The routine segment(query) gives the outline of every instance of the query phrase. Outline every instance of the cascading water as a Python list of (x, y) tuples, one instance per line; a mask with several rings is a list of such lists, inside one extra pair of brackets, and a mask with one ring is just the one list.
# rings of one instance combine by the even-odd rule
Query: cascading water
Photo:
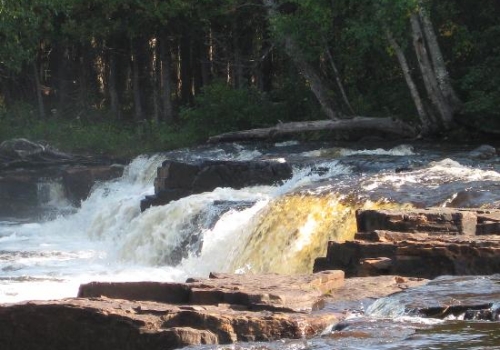
[[(205, 147), (194, 150), (181, 150), (137, 158), (129, 164), (121, 178), (96, 185), (81, 206), (70, 210), (57, 185), (49, 182), (41, 184), (39, 190), (47, 195), (45, 202), (54, 209), (48, 219), (27, 222), (0, 221), (0, 303), (32, 299), (47, 299), (75, 296), (80, 283), (92, 281), (134, 281), (141, 280), (182, 281), (189, 277), (206, 277), (210, 271), (229, 272), (268, 272), (289, 273), (310, 272), (315, 258), (324, 255), (328, 240), (350, 239), (356, 230), (354, 216), (357, 208), (388, 208), (404, 206), (477, 206), (496, 207), (500, 201), (498, 187), (500, 163), (497, 159), (487, 161), (471, 160), (465, 151), (416, 151), (405, 145), (389, 149), (355, 150), (336, 147), (315, 147), (290, 142), (273, 145)], [(294, 176), (280, 185), (247, 187), (239, 190), (218, 187), (215, 191), (193, 195), (140, 213), (140, 200), (153, 192), (153, 183), (157, 167), (166, 159), (186, 161), (273, 159), (290, 162), (294, 167)], [(397, 313), (401, 308), (395, 304), (388, 308)]]

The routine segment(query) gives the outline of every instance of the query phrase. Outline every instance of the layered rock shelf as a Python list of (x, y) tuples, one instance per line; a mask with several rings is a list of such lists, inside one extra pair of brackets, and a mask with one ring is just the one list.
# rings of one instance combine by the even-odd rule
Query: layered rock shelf
[(148, 196), (141, 201), (141, 210), (143, 211), (152, 206), (163, 205), (167, 204), (172, 201), (194, 194), (212, 191), (218, 187), (230, 187), (234, 189), (240, 189), (247, 186), (266, 185), (270, 185), (287, 179), (292, 176), (292, 169), (289, 164), (270, 161), (250, 161), (246, 162), (236, 161), (205, 161), (196, 164), (167, 160), (158, 169), (154, 184), (155, 191), (154, 195)]
[(357, 276), (397, 275), (427, 278), (432, 278), (442, 275), (477, 275), (497, 273), (500, 269), (500, 210), (431, 208), (402, 211), (378, 210), (362, 210), (357, 212), (358, 232), (352, 241), (340, 242), (329, 242), (326, 257), (316, 259), (314, 270), (319, 271), (326, 269), (342, 269), (348, 277)]
[(341, 315), (334, 312), (311, 313), (312, 310), (321, 308), (326, 294), (342, 287), (344, 283), (343, 271), (326, 271), (320, 273), (300, 276), (212, 274), (209, 279), (191, 280), (186, 283), (164, 283), (150, 282), (128, 283), (92, 283), (81, 286), (78, 298), (50, 301), (30, 302), (0, 307), (0, 344), (7, 345), (7, 349), (52, 349), (88, 349), (91, 343), (93, 350), (136, 349), (174, 349), (189, 345), (208, 344), (225, 344), (240, 341), (267, 341), (285, 338), (299, 339), (317, 334), (329, 325), (339, 320)]

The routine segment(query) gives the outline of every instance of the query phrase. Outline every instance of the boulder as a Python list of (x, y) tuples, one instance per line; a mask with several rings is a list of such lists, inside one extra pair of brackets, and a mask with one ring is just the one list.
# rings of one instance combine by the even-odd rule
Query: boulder
[(67, 168), (62, 171), (62, 180), (66, 193), (67, 198), (75, 205), (79, 205), (81, 201), (86, 199), (90, 193), (92, 186), (97, 182), (110, 180), (122, 176), (124, 168), (120, 165), (112, 164), (114, 165), (88, 166), (78, 166)]
[(206, 161), (194, 164), (168, 160), (167, 159), (157, 171), (157, 176), (154, 182), (155, 194), (147, 197), (141, 201), (141, 210), (143, 211), (152, 206), (163, 205), (167, 204), (172, 201), (194, 194), (212, 191), (218, 187), (229, 187), (238, 189), (249, 186), (264, 185), (271, 185), (289, 178), (292, 176), (292, 169), (289, 164), (269, 161), (250, 161), (246, 162), (234, 161)]
[(43, 211), (43, 207), (46, 203), (51, 201), (50, 194), (50, 187), (57, 188), (61, 195), (69, 200), (73, 205), (78, 206), (80, 202), (88, 197), (92, 187), (96, 182), (108, 180), (122, 176), (124, 167), (121, 165), (97, 165), (77, 166), (63, 165), (38, 168), (4, 170), (0, 172), (0, 216), (18, 218), (29, 217)]
[(497, 151), (495, 147), (488, 145), (482, 145), (469, 152), (469, 157), (476, 159), (484, 159), (482, 160), (490, 159), (497, 156)]

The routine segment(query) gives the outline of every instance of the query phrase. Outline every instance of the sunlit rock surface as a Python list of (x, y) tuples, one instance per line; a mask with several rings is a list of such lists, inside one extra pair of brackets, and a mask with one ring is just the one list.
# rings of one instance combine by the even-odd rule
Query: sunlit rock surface
[(329, 242), (326, 257), (316, 259), (315, 270), (330, 269), (343, 269), (347, 276), (368, 276), (396, 274), (406, 276), (432, 278), (443, 275), (477, 275), (497, 273), (500, 269), (500, 231), (498, 227), (500, 210), (486, 210), (437, 208), (422, 210), (394, 211), (385, 210), (358, 212), (358, 229), (365, 230), (356, 234), (354, 240), (342, 242)]
[(171, 349), (200, 344), (224, 344), (240, 341), (268, 341), (286, 338), (296, 339), (316, 335), (341, 316), (334, 312), (311, 314), (312, 309), (321, 307), (325, 293), (332, 293), (344, 283), (344, 275), (342, 271), (329, 271), (311, 275), (293, 276), (267, 275), (242, 275), (212, 274), (211, 279), (193, 280), (184, 284), (147, 282), (141, 283), (93, 283), (81, 286), (79, 294), (80, 298), (55, 301), (38, 301), (0, 307), (0, 344), (9, 344), (9, 349), (88, 349), (90, 345), (96, 350), (133, 349)]

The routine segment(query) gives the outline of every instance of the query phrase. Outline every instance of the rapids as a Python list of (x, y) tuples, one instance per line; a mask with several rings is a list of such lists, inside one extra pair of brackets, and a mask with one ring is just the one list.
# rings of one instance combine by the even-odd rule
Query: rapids
[[(34, 215), (30, 220), (0, 216), (0, 304), (37, 299), (51, 299), (75, 296), (79, 285), (91, 281), (136, 281), (140, 280), (183, 281), (188, 277), (206, 277), (209, 272), (262, 272), (295, 273), (310, 272), (315, 258), (324, 255), (328, 240), (344, 240), (352, 237), (356, 230), (354, 215), (357, 208), (379, 208), (439, 206), (464, 207), (500, 207), (500, 158), (481, 160), (470, 158), (471, 147), (451, 148), (401, 145), (390, 147), (346, 148), (323, 144), (302, 144), (298, 142), (287, 142), (272, 145), (256, 144), (228, 144), (139, 156), (130, 163), (121, 179), (95, 184), (89, 197), (76, 209), (65, 199), (60, 182), (47, 180), (39, 183), (41, 215)], [(272, 159), (293, 164), (293, 178), (273, 186), (259, 186), (240, 189), (218, 188), (211, 192), (193, 195), (140, 213), (139, 202), (145, 196), (153, 193), (153, 182), (157, 167), (166, 159), (189, 161), (204, 160), (239, 160)], [(433, 336), (446, 338), (449, 324), (416, 317), (394, 321), (386, 315), (366, 315), (364, 309), (350, 323), (354, 333), (345, 335), (346, 339), (356, 338), (354, 348), (348, 346), (333, 333), (308, 341), (284, 341), (266, 345), (254, 344), (229, 347), (236, 349), (276, 349), (397, 348), (374, 342), (374, 334), (381, 333), (396, 343), (406, 337), (412, 337), (438, 325), (440, 330)], [(496, 340), (500, 336), (486, 326), (483, 330)], [(462, 331), (464, 339), (473, 333)], [(396, 307), (388, 306), (395, 313)]]

